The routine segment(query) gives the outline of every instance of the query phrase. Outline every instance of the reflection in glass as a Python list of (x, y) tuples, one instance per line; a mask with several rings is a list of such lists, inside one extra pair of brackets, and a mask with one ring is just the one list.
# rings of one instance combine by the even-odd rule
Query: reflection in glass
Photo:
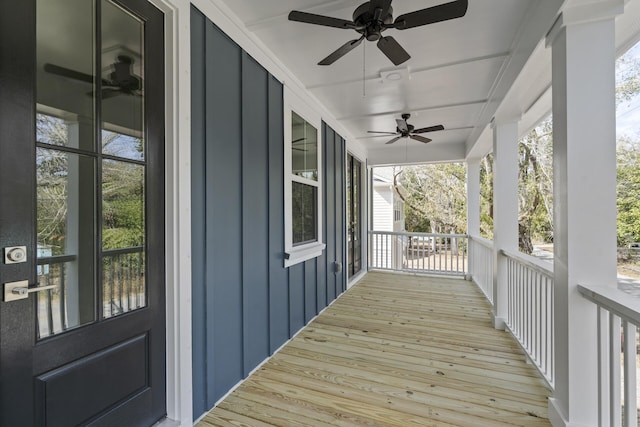
[(102, 12), (101, 19), (102, 63), (103, 67), (102, 78), (103, 83), (102, 96), (102, 152), (109, 155), (138, 160), (144, 160), (144, 143), (143, 139), (144, 119), (144, 86), (143, 25), (141, 21), (121, 8), (106, 0), (101, 1)]
[(102, 171), (102, 211), (103, 215), (102, 222), (102, 246), (103, 250), (119, 249), (144, 245), (145, 220), (144, 211), (144, 166), (122, 161), (104, 160)]
[[(36, 13), (37, 27), (36, 42), (37, 40), (36, 95), (39, 111), (45, 111), (50, 115), (79, 124), (66, 136), (50, 132), (38, 134), (38, 142), (77, 148), (93, 151), (95, 146), (93, 129), (94, 115), (95, 66), (94, 29), (94, 2), (87, 0), (37, 0)], [(37, 123), (43, 129), (48, 126), (44, 123)], [(83, 132), (82, 126), (86, 126), (89, 132)]]
[(145, 261), (144, 247), (134, 247), (103, 252), (103, 318), (110, 318), (146, 306)]
[(103, 176), (102, 189), (102, 227), (103, 297), (104, 309), (103, 316), (107, 318), (146, 306), (145, 273), (145, 254), (144, 250), (145, 238), (145, 191), (144, 166), (124, 161), (104, 160), (102, 171)]
[(318, 180), (318, 133), (316, 128), (311, 125), (293, 111), (292, 114), (292, 173), (297, 176), (316, 181)]
[(38, 281), (40, 285), (58, 285), (55, 290), (39, 293), (37, 310), (40, 338), (44, 337), (91, 322), (95, 321), (95, 295), (93, 286), (95, 274), (95, 220), (95, 160), (89, 157), (71, 154), (52, 149), (38, 148), (36, 162), (37, 170), (37, 265)]
[(292, 184), (292, 209), (293, 241), (294, 246), (303, 244), (313, 242), (318, 240), (317, 231), (317, 222), (316, 218), (317, 212), (317, 189), (316, 187), (293, 181)]

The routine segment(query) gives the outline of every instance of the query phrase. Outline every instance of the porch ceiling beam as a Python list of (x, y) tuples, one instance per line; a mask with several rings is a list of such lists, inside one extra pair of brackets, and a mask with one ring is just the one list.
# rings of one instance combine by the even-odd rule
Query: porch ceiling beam
[[(425, 73), (462, 65), (467, 65), (485, 61), (507, 58), (510, 54), (509, 52), (501, 52), (499, 53), (471, 58), (463, 60), (434, 65), (429, 67), (413, 68), (402, 67), (382, 69), (379, 74), (371, 74), (365, 77), (366, 82), (382, 80), (381, 74), (392, 72), (397, 70), (407, 72), (410, 76), (414, 76)], [(351, 84), (362, 84), (362, 78), (359, 78), (312, 85), (307, 86), (306, 89), (312, 91), (325, 88)]]
[[(433, 106), (425, 106), (414, 108), (410, 108), (410, 111), (415, 114), (418, 113), (428, 112), (436, 110), (440, 110), (452, 108), (456, 108), (476, 105), (481, 106), (487, 102), (487, 99), (477, 100), (469, 102), (439, 105)], [(346, 121), (386, 116), (402, 114), (407, 111), (404, 109), (400, 110), (392, 110), (383, 112), (339, 117), (335, 119), (341, 122)]]
[(400, 165), (441, 162), (459, 162), (464, 161), (465, 147), (464, 140), (458, 142), (443, 144), (407, 144), (406, 149), (399, 149), (395, 147), (386, 146), (381, 148), (371, 149), (368, 152), (368, 166)]
[(488, 97), (488, 101), (483, 110), (477, 119), (475, 129), (467, 140), (467, 152), (471, 153), (474, 146), (484, 131), (486, 123), (489, 123), (530, 56), (540, 41), (549, 30), (549, 22), (553, 22), (564, 2), (560, 0), (551, 0), (547, 1), (532, 2), (524, 20), (525, 24), (519, 30), (510, 49), (511, 55), (498, 74)]

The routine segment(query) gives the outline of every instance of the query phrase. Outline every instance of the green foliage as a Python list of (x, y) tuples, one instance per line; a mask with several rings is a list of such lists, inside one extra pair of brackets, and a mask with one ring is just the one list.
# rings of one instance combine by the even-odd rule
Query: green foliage
[(145, 228), (144, 219), (144, 168), (135, 164), (113, 161), (105, 161), (103, 167), (103, 249), (112, 249), (143, 245)]
[(621, 140), (618, 145), (617, 154), (618, 165), (617, 170), (617, 207), (618, 211), (617, 228), (617, 238), (619, 246), (625, 246), (631, 243), (640, 241), (640, 141)]
[(409, 232), (466, 233), (466, 168), (464, 164), (456, 163), (448, 164), (437, 164), (403, 167), (395, 178), (396, 190), (401, 196), (405, 202), (405, 227)]
[(519, 248), (522, 252), (530, 254), (533, 250), (533, 242), (553, 242), (553, 157), (552, 118), (549, 117), (529, 132), (519, 143), (519, 176), (518, 189), (519, 211), (518, 217), (519, 233)]
[(629, 101), (636, 97), (640, 91), (640, 60), (633, 55), (624, 55), (616, 61), (616, 103), (619, 104), (625, 101)]

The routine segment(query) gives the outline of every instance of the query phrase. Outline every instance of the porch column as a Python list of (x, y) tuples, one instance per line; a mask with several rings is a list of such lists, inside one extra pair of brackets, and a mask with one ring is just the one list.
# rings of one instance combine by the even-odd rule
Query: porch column
[(480, 159), (468, 159), (467, 162), (467, 234), (474, 236), (480, 236)]
[(547, 36), (547, 45), (552, 47), (553, 116), (554, 234), (554, 322), (555, 392), (549, 403), (549, 417), (554, 426), (598, 425), (597, 372), (597, 313), (595, 305), (585, 300), (577, 291), (578, 284), (616, 287), (616, 164), (615, 101), (615, 16), (623, 12), (624, 6), (623, 0), (606, 0), (566, 8)]
[(504, 329), (507, 317), (507, 260), (500, 254), (500, 250), (505, 249), (513, 252), (518, 250), (518, 130), (516, 121), (510, 121), (503, 123), (497, 123), (492, 123), (493, 132), (494, 176), (493, 180), (494, 244), (493, 254), (494, 264), (493, 311), (494, 325), (495, 329)]
[[(467, 196), (467, 233), (470, 239), (480, 235), (480, 159), (467, 159), (467, 166), (466, 188)], [(468, 269), (467, 280), (471, 280), (476, 272), (476, 266), (474, 263), (474, 255), (472, 252), (471, 241), (469, 240)]]

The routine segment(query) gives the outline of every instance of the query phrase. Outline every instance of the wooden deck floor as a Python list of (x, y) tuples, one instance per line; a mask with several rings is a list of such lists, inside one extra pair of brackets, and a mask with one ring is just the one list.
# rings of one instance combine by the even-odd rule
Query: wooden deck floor
[(524, 355), (508, 334), (492, 328), (489, 307), (475, 285), (459, 279), (430, 278), (374, 272), (369, 274), (337, 301), (205, 417), (197, 426), (451, 426), (547, 426), (547, 397), (549, 392), (533, 367), (525, 363)]

